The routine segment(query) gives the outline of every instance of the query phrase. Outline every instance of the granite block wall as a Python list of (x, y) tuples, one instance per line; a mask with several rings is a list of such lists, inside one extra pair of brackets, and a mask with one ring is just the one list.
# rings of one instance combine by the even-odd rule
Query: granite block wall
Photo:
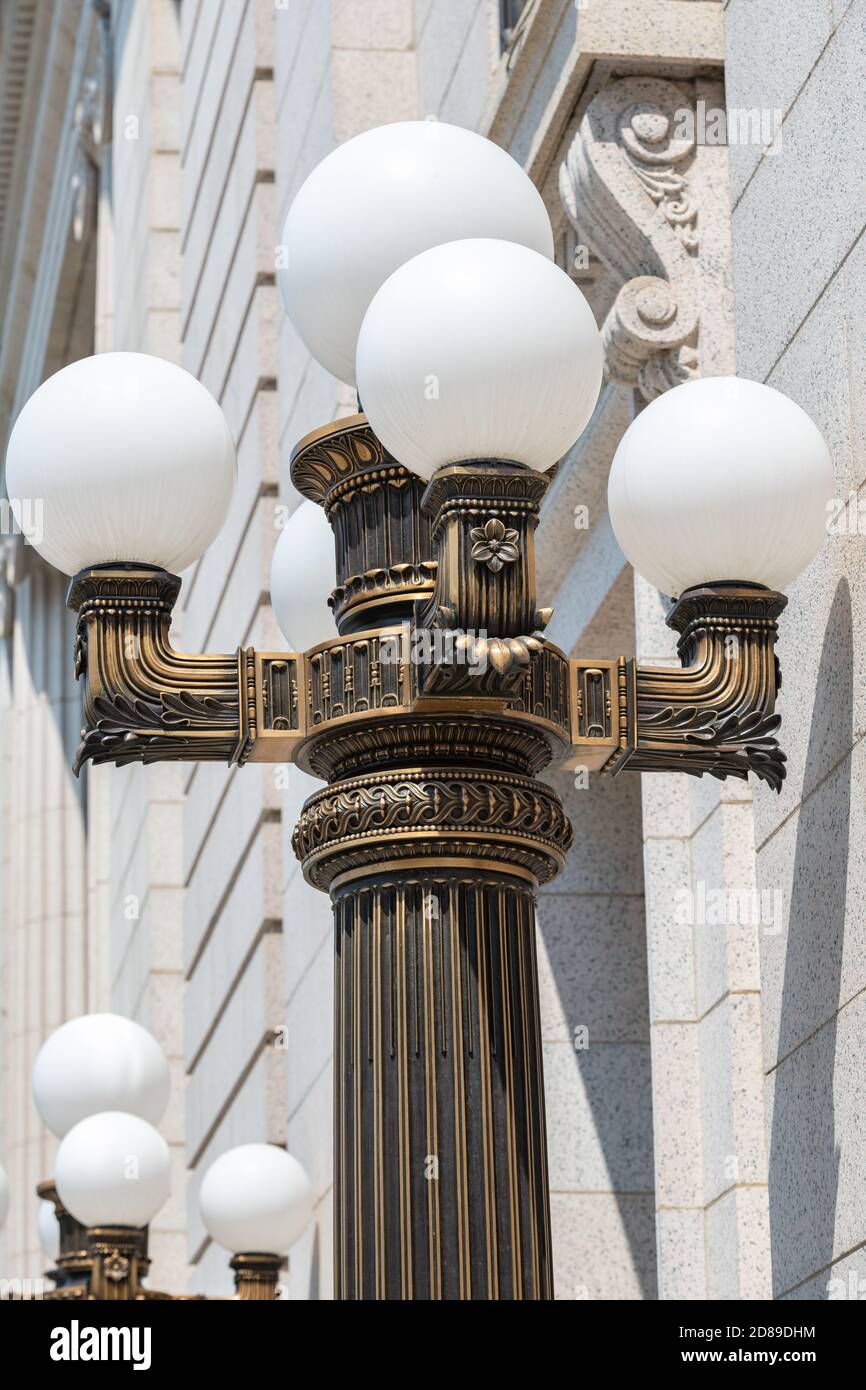
[(864, 434), (866, 227), (866, 4), (859, 0), (827, 0), (803, 7), (766, 0), (727, 0), (727, 101), (740, 108), (773, 109), (778, 133), (771, 148), (753, 144), (739, 152), (732, 166), (732, 233), (738, 372), (784, 390), (808, 411), (829, 440), (836, 473), (836, 499), (827, 498), (829, 534), (817, 559), (792, 587), (778, 647), (785, 675), (780, 704), (790, 773), (781, 796), (755, 796), (755, 831), (759, 885), (783, 896), (783, 930), (762, 937), (763, 1037), (773, 1294), (782, 1299), (863, 1297), (866, 1248), (864, 1082), (863, 817), (864, 652), (863, 537), (858, 515), (866, 469)]

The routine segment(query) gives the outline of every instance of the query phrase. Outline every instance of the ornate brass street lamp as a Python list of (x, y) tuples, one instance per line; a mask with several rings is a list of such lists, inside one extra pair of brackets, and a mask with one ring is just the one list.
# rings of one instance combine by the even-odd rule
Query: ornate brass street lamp
[[(135, 1022), (114, 1014), (80, 1016), (61, 1026), (44, 1043), (36, 1059), (33, 1080), (34, 1101), (45, 1124), (60, 1140), (53, 1178), (38, 1185), (40, 1241), (55, 1263), (48, 1275), (55, 1287), (41, 1296), (51, 1300), (79, 1299), (120, 1301), (186, 1298), (149, 1289), (144, 1282), (149, 1269), (148, 1226), (169, 1195), (170, 1163), (168, 1145), (154, 1126), (163, 1116), (169, 1097), (169, 1067), (155, 1039)], [(309, 1223), (312, 1210), (312, 1188), (302, 1166), (282, 1148), (268, 1144), (246, 1144), (222, 1153), (206, 1171), (198, 1198), (204, 1225), (215, 1241), (230, 1251), (238, 1300), (274, 1300), (283, 1257)]]
[[(553, 264), (550, 226), (536, 190), (504, 152), (463, 130), (425, 121), (373, 130), (336, 150), (301, 188), (284, 229), (283, 295), (299, 336), (330, 371), (357, 384), (366, 411), (318, 429), (295, 446), (290, 469), (296, 490), (322, 510), (333, 532), (335, 567), (331, 606), (337, 629), (301, 651), (182, 655), (168, 641), (180, 570), (211, 541), (231, 501), (232, 454), (214, 402), (176, 367), (121, 353), (75, 363), (43, 384), (18, 418), (6, 466), (12, 498), (44, 498), (43, 555), (73, 576), (68, 602), (78, 613), (76, 668), (84, 683), (85, 728), (75, 763), (213, 759), (235, 764), (290, 761), (328, 783), (306, 801), (292, 841), (307, 880), (332, 896), (335, 922), (335, 1289), (338, 1298), (550, 1298), (552, 1278), (534, 913), (535, 890), (560, 870), (573, 836), (557, 794), (537, 776), (550, 763), (618, 774), (627, 768), (744, 777), (751, 771), (778, 789), (786, 770), (778, 743), (776, 634), (784, 587), (820, 548), (833, 480), (827, 448), (810, 419), (777, 391), (732, 379), (686, 383), (644, 409), (624, 438), (611, 471), (610, 518), (628, 558), (675, 600), (667, 620), (678, 633), (681, 669), (640, 667), (634, 660), (571, 659), (542, 636), (550, 614), (535, 592), (534, 533), (551, 472), (587, 424), (601, 384), (603, 348), (590, 311), (573, 281)], [(300, 573), (308, 590), (324, 567), (302, 505), (280, 539), (271, 588), (284, 632), (302, 626), (301, 594), (286, 599), (286, 574)]]

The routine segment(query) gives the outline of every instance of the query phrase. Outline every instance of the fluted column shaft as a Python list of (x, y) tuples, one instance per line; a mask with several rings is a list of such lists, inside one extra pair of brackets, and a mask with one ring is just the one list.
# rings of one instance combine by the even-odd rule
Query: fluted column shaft
[(416, 874), (387, 873), (339, 888), (335, 896), (335, 1218), (336, 1294), (342, 1299), (535, 1299), (552, 1297), (547, 1163), (532, 885), (510, 875), (420, 868)]

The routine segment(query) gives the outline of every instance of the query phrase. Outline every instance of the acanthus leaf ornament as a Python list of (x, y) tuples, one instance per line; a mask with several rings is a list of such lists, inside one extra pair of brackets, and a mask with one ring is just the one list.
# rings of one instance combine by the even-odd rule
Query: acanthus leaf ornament
[(676, 137), (675, 116), (655, 99), (637, 101), (622, 112), (617, 123), (621, 145), (638, 179), (688, 252), (695, 253), (700, 248), (697, 230), (697, 206), (692, 196), (688, 177), (677, 167), (694, 149), (694, 138)]
[(243, 671), (247, 655), (181, 655), (171, 648), (168, 633), (181, 582), (177, 577), (144, 564), (95, 565), (71, 581), (68, 602), (77, 612), (75, 675), (85, 678), (85, 726), (73, 766), (76, 774), (86, 761), (123, 763), (185, 758), (200, 760), (242, 761), (245, 753), (242, 708)]

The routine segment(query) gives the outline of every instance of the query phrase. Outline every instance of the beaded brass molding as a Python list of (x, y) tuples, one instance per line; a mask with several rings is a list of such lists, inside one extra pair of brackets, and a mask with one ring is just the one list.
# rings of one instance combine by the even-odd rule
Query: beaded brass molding
[(449, 712), (418, 714), (407, 708), (402, 718), (392, 717), (373, 724), (322, 729), (318, 738), (311, 738), (298, 753), (297, 761), (305, 770), (328, 781), (366, 770), (377, 770), (397, 766), (450, 766), (472, 763), (534, 776), (551, 762), (550, 736), (543, 728), (519, 723), (518, 718), (453, 709)]

